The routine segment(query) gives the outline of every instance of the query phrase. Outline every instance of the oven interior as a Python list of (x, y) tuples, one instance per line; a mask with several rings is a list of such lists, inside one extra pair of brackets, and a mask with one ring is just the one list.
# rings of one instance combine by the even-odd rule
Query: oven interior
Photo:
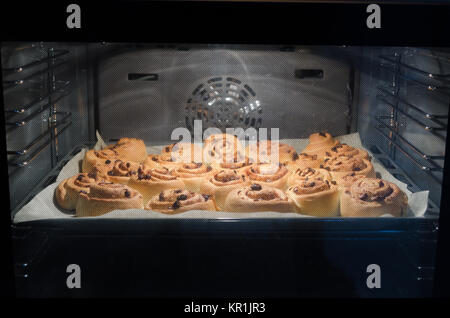
[[(303, 46), (197, 45), (187, 44), (82, 43), (2, 43), (1, 54), (11, 217), (44, 188), (55, 181), (59, 171), (81, 148), (95, 145), (97, 129), (108, 143), (125, 136), (140, 138), (148, 144), (161, 145), (171, 143), (171, 131), (180, 126), (193, 131), (194, 120), (201, 120), (202, 128), (217, 127), (223, 130), (229, 127), (253, 128), (280, 127), (280, 138), (306, 138), (315, 131), (327, 131), (335, 136), (358, 132), (363, 143), (395, 178), (405, 183), (412, 192), (429, 190), (429, 201), (425, 219), (436, 221), (439, 215), (450, 90), (450, 53), (446, 49), (399, 47)], [(425, 228), (428, 235), (437, 226)], [(418, 254), (423, 254), (423, 248), (414, 247)], [(431, 266), (418, 269), (421, 273)]]

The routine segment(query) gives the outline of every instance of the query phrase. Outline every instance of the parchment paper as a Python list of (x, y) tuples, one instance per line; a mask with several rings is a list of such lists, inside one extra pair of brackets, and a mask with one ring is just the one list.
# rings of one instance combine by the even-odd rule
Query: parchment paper
[[(81, 171), (81, 162), (87, 149), (83, 149), (68, 162), (63, 168), (57, 178), (56, 182), (48, 186), (37, 195), (16, 214), (13, 221), (15, 223), (42, 219), (61, 218), (74, 218), (74, 212), (65, 210), (58, 207), (54, 200), (54, 190), (63, 179), (73, 176)], [(173, 215), (168, 215), (152, 211), (133, 209), (128, 210), (116, 210), (95, 218), (195, 218), (218, 219), (255, 218), (295, 218), (312, 217), (295, 213), (263, 212), (242, 213), (195, 210)], [(381, 178), (396, 184), (405, 192), (408, 198), (408, 207), (406, 217), (423, 217), (427, 209), (429, 191), (424, 191), (413, 193), (407, 189), (407, 185), (400, 181), (390, 174), (376, 158), (366, 149), (373, 158), (372, 161), (376, 172)], [(342, 143), (346, 143), (354, 147), (363, 148), (359, 134), (357, 133), (335, 137)], [(293, 146), (299, 154), (309, 143), (308, 139), (283, 139), (279, 141)], [(147, 146), (147, 153), (159, 154), (165, 145)], [(98, 150), (102, 148), (106, 145), (97, 131), (97, 137), (98, 141), (93, 148)], [(393, 217), (389, 214), (386, 214), (381, 217)]]

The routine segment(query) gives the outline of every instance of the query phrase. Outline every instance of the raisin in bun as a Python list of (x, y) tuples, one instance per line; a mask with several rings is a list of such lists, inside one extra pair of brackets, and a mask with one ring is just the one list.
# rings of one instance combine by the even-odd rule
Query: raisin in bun
[(136, 173), (141, 165), (139, 163), (127, 161), (123, 161), (119, 159), (114, 160), (114, 161), (107, 159), (104, 164), (96, 164), (91, 171), (105, 179), (111, 182), (123, 184), (127, 185), (131, 176)]
[(164, 158), (171, 158), (173, 162), (181, 162), (185, 163), (196, 162), (202, 162), (202, 156), (203, 150), (202, 146), (196, 144), (190, 143), (185, 143), (179, 142), (181, 143), (177, 143), (171, 144), (166, 146), (162, 149), (161, 154)]
[(90, 193), (80, 193), (80, 197), (77, 203), (76, 210), (76, 216), (82, 217), (89, 216), (98, 216), (114, 210), (137, 209), (142, 209), (144, 208), (142, 195), (137, 191), (125, 185), (108, 182), (100, 182), (90, 186)]
[(274, 164), (268, 163), (266, 164), (254, 164), (244, 170), (244, 174), (252, 183), (256, 183), (285, 190), (287, 187), (287, 183), (290, 173), (286, 167), (282, 164)]
[(298, 169), (292, 177), (291, 175), (290, 182), (291, 186), (287, 189), (286, 193), (291, 200), (295, 203), (296, 212), (307, 215), (322, 217), (331, 217), (339, 215), (339, 189), (335, 181), (331, 181), (331, 176), (326, 169), (320, 169), (307, 168), (303, 170)]
[(131, 176), (128, 185), (141, 193), (143, 197), (144, 203), (146, 203), (154, 196), (162, 191), (168, 189), (177, 188), (184, 189), (185, 187), (184, 182), (178, 178), (174, 170), (170, 170), (165, 167), (160, 167), (148, 169), (142, 167), (138, 169), (137, 174)]
[(69, 210), (75, 210), (77, 202), (81, 193), (89, 193), (91, 185), (102, 181), (102, 178), (94, 173), (80, 173), (76, 175), (66, 179), (61, 182), (55, 190), (55, 199), (57, 203), (61, 208)]
[(306, 147), (302, 152), (306, 153), (309, 155), (317, 155), (319, 158), (325, 156), (325, 153), (330, 150), (334, 146), (335, 146), (340, 142), (333, 137), (329, 133), (323, 132), (315, 133), (309, 136), (309, 143)]
[(199, 192), (201, 184), (208, 179), (215, 173), (215, 169), (208, 165), (201, 163), (186, 163), (182, 165), (175, 170), (175, 175), (177, 175), (179, 179), (183, 181), (187, 189), (193, 192)]
[(82, 171), (87, 172), (91, 171), (93, 167), (97, 164), (103, 164), (108, 159), (112, 161), (119, 159), (125, 161), (138, 162), (142, 162), (146, 159), (147, 155), (145, 144), (142, 140), (133, 138), (121, 138), (116, 144), (110, 145), (101, 150), (91, 150), (87, 151), (83, 160), (82, 165)]
[[(254, 144), (249, 144), (246, 148), (246, 155), (249, 159), (249, 163), (272, 163), (276, 164), (281, 163), (286, 163), (290, 161), (295, 157), (297, 153), (295, 149), (291, 146), (285, 143), (273, 142), (270, 140), (261, 140)], [(273, 151), (278, 151), (278, 156), (273, 156)], [(273, 159), (277, 157), (277, 160)]]
[(342, 178), (348, 175), (353, 173), (356, 175), (363, 175), (367, 177), (376, 177), (375, 172), (373, 166), (371, 162), (365, 159), (354, 157), (342, 157), (332, 157), (331, 159), (327, 158), (324, 161), (323, 168), (329, 171), (333, 179), (339, 184), (343, 182)]
[(385, 214), (390, 214), (397, 217), (405, 215), (407, 206), (407, 197), (405, 193), (400, 190), (398, 186), (385, 180), (373, 178), (363, 178), (356, 181), (341, 194), (341, 215), (344, 217), (376, 217)]
[(235, 189), (243, 187), (250, 184), (249, 179), (245, 177), (245, 175), (240, 174), (235, 170), (221, 170), (216, 172), (209, 178), (201, 184), (200, 191), (201, 193), (213, 195), (216, 201), (217, 206), (218, 210), (224, 210), (225, 200), (229, 192)]
[(310, 155), (306, 153), (302, 153), (298, 154), (295, 153), (290, 161), (287, 162), (286, 167), (291, 171), (295, 171), (299, 169), (302, 170), (306, 168), (319, 168), (320, 166), (323, 162), (323, 160), (316, 155)]
[(369, 156), (368, 152), (362, 149), (351, 146), (344, 143), (340, 143), (332, 147), (327, 151), (325, 153), (325, 158), (340, 157), (342, 156), (347, 157), (352, 157), (365, 159), (370, 161), (371, 157)]
[(227, 195), (224, 207), (224, 211), (235, 212), (261, 212), (265, 211), (280, 212), (294, 212), (293, 204), (286, 194), (280, 189), (261, 184), (255, 183), (251, 185), (233, 190)]
[(236, 162), (245, 158), (245, 149), (239, 140), (235, 135), (225, 134), (216, 134), (210, 136), (204, 141), (203, 146), (203, 159), (206, 164), (210, 164), (231, 163)]
[(170, 189), (161, 192), (150, 200), (145, 207), (145, 209), (167, 214), (175, 214), (193, 210), (206, 210), (215, 211), (216, 209), (214, 199), (212, 196), (206, 194), (202, 194), (183, 189)]
[(178, 161), (174, 161), (174, 160), (170, 154), (149, 154), (144, 162), (144, 165), (148, 168), (160, 168), (164, 167), (170, 170), (178, 168), (182, 163), (183, 162)]

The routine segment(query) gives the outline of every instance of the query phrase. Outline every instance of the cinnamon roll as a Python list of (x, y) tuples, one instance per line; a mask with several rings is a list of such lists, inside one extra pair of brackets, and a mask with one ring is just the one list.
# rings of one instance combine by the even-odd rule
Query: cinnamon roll
[(199, 192), (201, 184), (215, 173), (215, 169), (208, 165), (201, 163), (185, 163), (175, 170), (175, 174), (177, 175), (179, 179), (183, 181), (187, 189), (194, 192)]
[(278, 188), (282, 190), (286, 189), (289, 176), (290, 173), (286, 167), (282, 164), (254, 164), (244, 170), (244, 174), (251, 182), (273, 187)]
[(57, 203), (61, 208), (69, 210), (75, 210), (77, 202), (81, 193), (89, 193), (90, 189), (90, 186), (99, 182), (103, 179), (94, 173), (80, 173), (76, 175), (66, 179), (61, 182), (55, 190), (55, 198)]
[(347, 157), (352, 157), (365, 159), (370, 161), (371, 159), (367, 151), (366, 151), (362, 149), (353, 147), (344, 143), (340, 143), (332, 147), (327, 151), (325, 153), (325, 158), (340, 157), (342, 156)]
[(107, 160), (115, 161), (113, 160), (120, 159), (124, 161), (137, 162), (142, 162), (146, 159), (147, 155), (145, 145), (143, 141), (139, 139), (131, 138), (121, 138), (116, 144), (108, 146), (101, 150), (91, 150), (87, 151), (83, 159), (82, 166), (82, 171), (87, 172), (91, 171), (93, 167), (97, 164), (103, 164)]
[(165, 158), (171, 158), (173, 162), (181, 162), (185, 163), (196, 162), (202, 162), (202, 158), (203, 148), (199, 145), (191, 143), (183, 143), (175, 143), (164, 147), (162, 151), (161, 150), (161, 155)]
[(125, 185), (108, 182), (99, 182), (90, 186), (90, 191), (87, 193), (80, 193), (80, 196), (76, 206), (76, 216), (82, 217), (89, 216), (98, 216), (109, 212), (113, 210), (138, 209), (144, 209), (142, 195), (137, 191)]
[(341, 215), (345, 217), (373, 217), (380, 216), (384, 214), (390, 214), (397, 217), (405, 215), (407, 206), (407, 197), (405, 193), (400, 190), (398, 186), (385, 180), (373, 178), (363, 178), (356, 181), (341, 194)]
[(237, 189), (231, 191), (226, 198), (224, 208), (225, 211), (236, 212), (261, 212), (265, 211), (282, 212), (295, 212), (291, 201), (285, 193), (280, 189), (264, 185), (264, 184), (255, 183), (249, 186)]
[(337, 184), (343, 183), (342, 178), (347, 175), (353, 173), (356, 175), (363, 175), (369, 177), (376, 177), (375, 172), (373, 166), (371, 162), (365, 159), (354, 157), (339, 157), (325, 158), (323, 168), (329, 171), (333, 179), (339, 183)]
[(127, 184), (131, 176), (132, 175), (136, 174), (141, 164), (135, 162), (125, 161), (120, 160), (122, 159), (117, 159), (113, 161), (108, 159), (102, 164), (96, 164), (91, 171), (101, 176), (106, 180), (116, 183)]
[(148, 168), (159, 168), (164, 167), (168, 169), (175, 169), (179, 167), (182, 163), (183, 162), (175, 161), (174, 160), (170, 154), (159, 154), (161, 155), (149, 154), (144, 162), (144, 165)]
[(216, 202), (218, 210), (224, 210), (225, 200), (229, 192), (235, 189), (243, 187), (250, 184), (250, 180), (243, 175), (239, 174), (236, 170), (222, 170), (213, 174), (211, 177), (201, 184), (200, 191), (202, 193), (214, 195)]
[(364, 175), (359, 175), (354, 172), (351, 172), (339, 178), (339, 183), (338, 185), (340, 190), (343, 191), (347, 188), (348, 188), (356, 181), (360, 179), (366, 178), (366, 176)]
[(239, 162), (245, 159), (245, 150), (237, 137), (233, 135), (227, 134), (217, 134), (209, 136), (204, 142), (203, 151), (203, 159), (205, 163), (210, 164), (230, 163)]
[(174, 170), (170, 170), (166, 167), (162, 167), (147, 169), (140, 167), (137, 172), (137, 174), (131, 176), (129, 180), (128, 185), (141, 193), (143, 197), (144, 203), (146, 203), (154, 196), (160, 192), (167, 189), (177, 188), (184, 189), (185, 187), (184, 182), (178, 178)]
[(318, 155), (318, 157), (322, 157), (326, 155), (324, 154), (339, 143), (339, 142), (328, 133), (324, 132), (320, 132), (318, 133), (314, 133), (309, 136), (309, 143), (303, 151), (309, 155)]
[[(246, 154), (248, 157), (250, 163), (272, 163), (276, 164), (281, 163), (286, 163), (290, 161), (295, 157), (297, 153), (295, 149), (291, 146), (287, 144), (278, 142), (278, 149), (273, 149), (277, 143), (273, 143), (269, 140), (262, 140), (255, 144), (251, 144), (246, 147)], [(275, 151), (278, 150), (278, 162), (275, 162), (272, 157), (272, 151)]]
[(201, 194), (182, 189), (169, 189), (161, 192), (150, 200), (145, 207), (145, 209), (159, 212), (167, 214), (175, 214), (185, 212), (191, 210), (207, 210), (214, 211), (216, 210), (213, 196), (206, 194)]
[(142, 163), (146, 159), (147, 155), (146, 147), (144, 141), (140, 139), (132, 138), (120, 138), (115, 145), (111, 145), (106, 147), (106, 149), (110, 149), (117, 152), (119, 158), (125, 161), (129, 161)]
[(325, 169), (319, 169), (307, 168), (303, 170), (299, 170), (290, 178), (291, 186), (287, 189), (286, 193), (291, 200), (295, 203), (295, 208), (298, 213), (314, 216), (325, 217), (337, 216), (339, 212), (339, 190), (336, 182), (331, 180), (331, 176)]
[(319, 168), (320, 166), (323, 162), (323, 160), (316, 155), (310, 155), (306, 153), (299, 153), (301, 154), (294, 153), (294, 154), (291, 160), (287, 162), (286, 167), (291, 171), (295, 171), (299, 169), (302, 170), (306, 168)]

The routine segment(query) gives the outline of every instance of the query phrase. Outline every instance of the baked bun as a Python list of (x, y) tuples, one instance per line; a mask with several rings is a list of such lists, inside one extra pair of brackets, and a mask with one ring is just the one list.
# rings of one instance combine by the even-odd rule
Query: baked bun
[(123, 161), (120, 159), (116, 159), (113, 161), (107, 159), (104, 164), (96, 164), (91, 171), (105, 179), (114, 183), (127, 184), (132, 174), (136, 174), (141, 164), (134, 162), (127, 161)]
[(186, 163), (182, 165), (175, 170), (175, 174), (177, 175), (179, 179), (183, 181), (187, 189), (193, 192), (200, 192), (200, 188), (201, 184), (212, 176), (216, 172), (211, 166), (200, 163)]
[(310, 155), (306, 153), (301, 153), (299, 154), (295, 153), (290, 161), (287, 162), (286, 167), (291, 171), (295, 171), (299, 169), (302, 170), (306, 168), (319, 168), (320, 166), (323, 162), (323, 160), (316, 155)]
[(354, 172), (351, 172), (339, 178), (338, 182), (339, 180), (338, 186), (341, 191), (343, 191), (348, 188), (356, 181), (360, 179), (366, 178), (366, 176), (364, 175), (359, 175)]
[(209, 164), (232, 163), (239, 162), (245, 160), (245, 149), (242, 145), (238, 138), (234, 135), (226, 134), (217, 134), (209, 136), (204, 142), (203, 151), (203, 159), (205, 163)]
[(179, 142), (181, 143), (176, 143), (165, 146), (161, 152), (161, 155), (165, 158), (171, 158), (173, 162), (181, 162), (185, 163), (196, 162), (202, 162), (202, 156), (203, 150), (202, 146), (196, 144), (190, 143), (183, 143)]
[(344, 143), (340, 143), (332, 147), (327, 151), (325, 153), (325, 158), (338, 157), (344, 156), (347, 157), (352, 157), (365, 159), (370, 161), (371, 157), (369, 156), (368, 152), (362, 149), (353, 147), (348, 145)]
[(95, 150), (88, 150), (85, 155), (82, 162), (82, 172), (84, 172), (88, 173), (92, 170), (94, 166), (99, 164), (101, 165), (108, 161), (111, 162), (116, 161), (114, 160), (119, 159), (119, 155), (117, 151), (113, 149), (104, 149), (99, 151)]
[(245, 175), (252, 183), (256, 183), (267, 186), (272, 187), (278, 188), (284, 191), (287, 187), (287, 183), (289, 175), (290, 174), (285, 165), (281, 164), (274, 164), (269, 163), (265, 164), (254, 164), (248, 167), (243, 171)]
[(90, 193), (80, 193), (80, 197), (76, 206), (76, 216), (82, 217), (89, 216), (98, 216), (114, 210), (137, 209), (144, 209), (142, 196), (139, 192), (125, 185), (108, 182), (99, 182), (90, 186)]
[(171, 189), (163, 191), (158, 195), (155, 196), (146, 204), (145, 209), (159, 212), (167, 214), (175, 214), (193, 210), (206, 210), (215, 211), (216, 209), (214, 199), (212, 196), (205, 194), (201, 194), (182, 189)]
[(250, 184), (250, 180), (243, 175), (239, 174), (236, 170), (222, 170), (220, 171), (216, 171), (211, 177), (207, 179), (201, 184), (200, 191), (202, 193), (214, 195), (216, 202), (218, 210), (224, 210), (225, 200), (229, 192), (235, 189), (241, 188), (246, 186)]
[[(292, 160), (297, 154), (296, 150), (291, 146), (285, 143), (273, 142), (270, 140), (262, 140), (254, 144), (249, 144), (246, 148), (246, 155), (249, 159), (249, 163), (272, 163), (276, 164), (281, 163), (286, 163)], [(278, 162), (272, 157), (272, 151), (278, 150)], [(278, 145), (278, 149), (272, 149), (277, 147), (275, 146)]]
[(233, 190), (227, 195), (225, 202), (224, 210), (231, 212), (260, 212), (264, 211), (283, 212), (295, 212), (292, 203), (287, 196), (282, 190), (260, 184), (255, 183), (249, 186)]
[(290, 178), (290, 182), (291, 186), (287, 189), (286, 193), (291, 200), (295, 203), (295, 208), (297, 212), (302, 214), (321, 217), (328, 217), (337, 216), (339, 213), (339, 190), (336, 182), (331, 180), (331, 176), (325, 169), (319, 169), (307, 168), (303, 170), (298, 170)]
[(248, 160), (247, 158), (240, 161), (229, 163), (212, 164), (212, 165), (215, 169), (220, 171), (221, 170), (235, 171), (239, 174), (243, 174), (245, 169), (251, 165)]
[(356, 181), (346, 190), (341, 193), (341, 215), (344, 217), (373, 217), (380, 216), (384, 214), (390, 214), (397, 217), (405, 215), (407, 207), (407, 197), (404, 192), (400, 190), (398, 186), (385, 180), (373, 178), (363, 178)]
[(146, 203), (154, 196), (163, 191), (167, 189), (177, 188), (184, 189), (185, 187), (183, 181), (178, 178), (174, 170), (170, 170), (166, 167), (162, 167), (147, 169), (141, 167), (138, 170), (137, 174), (131, 176), (128, 185), (142, 194), (144, 203)]
[(81, 193), (89, 193), (91, 185), (100, 182), (102, 179), (94, 173), (80, 173), (76, 175), (66, 179), (61, 182), (55, 190), (55, 198), (57, 203), (61, 208), (69, 210), (75, 210), (77, 202)]
[(356, 175), (363, 175), (367, 177), (376, 177), (375, 172), (373, 166), (371, 162), (365, 159), (353, 157), (339, 157), (325, 158), (323, 168), (329, 171), (333, 179), (339, 184), (343, 182), (342, 179), (343, 177), (353, 173)]
[(309, 135), (309, 143), (306, 147), (302, 152), (306, 153), (309, 155), (316, 155), (319, 157), (325, 156), (325, 153), (338, 144), (339, 142), (328, 133), (322, 132), (317, 133)]
[(164, 167), (171, 170), (177, 168), (183, 163), (178, 161), (174, 161), (171, 155), (169, 154), (149, 154), (144, 162), (144, 166), (147, 168), (160, 168)]
[(142, 162), (146, 159), (147, 155), (146, 147), (144, 141), (140, 139), (132, 138), (121, 138), (116, 144), (105, 147), (108, 149), (115, 150), (118, 154), (119, 158), (125, 161)]
[(145, 145), (143, 141), (139, 139), (131, 138), (121, 138), (116, 144), (108, 146), (101, 150), (91, 150), (87, 151), (83, 160), (82, 165), (82, 172), (90, 172), (96, 164), (104, 164), (106, 160), (115, 161), (116, 159), (120, 159), (124, 161), (137, 162), (142, 162), (146, 159), (147, 155)]

